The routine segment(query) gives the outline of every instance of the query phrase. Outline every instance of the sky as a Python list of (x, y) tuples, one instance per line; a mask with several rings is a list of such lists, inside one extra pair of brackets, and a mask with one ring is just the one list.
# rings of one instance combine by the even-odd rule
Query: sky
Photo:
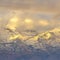
[(13, 8), (18, 9), (25, 10), (36, 11), (34, 12), (38, 11), (36, 12), (42, 12), (40, 11), (45, 12), (59, 12), (60, 10), (60, 0), (0, 0), (0, 5), (1, 7), (5, 7), (15, 9)]
[[(0, 41), (7, 42), (5, 41), (9, 39), (8, 38), (13, 34), (6, 30), (6, 28), (7, 28), (15, 32), (15, 31), (19, 33), (21, 32), (25, 32), (27, 30), (33, 30), (39, 33), (45, 32), (56, 28), (60, 28), (60, 0), (0, 0)], [(58, 60), (57, 59), (60, 55), (57, 57), (55, 55), (51, 55), (47, 60), (56, 60), (54, 59)], [(8, 42), (10, 42), (9, 40)]]
[[(40, 33), (41, 31), (41, 33), (52, 29), (60, 27), (60, 0), (0, 0), (0, 29), (2, 36), (4, 35), (4, 39), (6, 34), (7, 36), (8, 33), (3, 29), (7, 27), (8, 27), (13, 30), (17, 30), (18, 32), (28, 30), (35, 30)], [(3, 31), (5, 33), (2, 34)]]

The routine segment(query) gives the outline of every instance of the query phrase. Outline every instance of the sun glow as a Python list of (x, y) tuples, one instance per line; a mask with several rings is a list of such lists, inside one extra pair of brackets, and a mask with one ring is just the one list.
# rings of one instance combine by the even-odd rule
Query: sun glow
[(41, 19), (42, 20), (38, 21), (39, 25), (42, 26), (48, 26), (49, 24), (49, 22), (45, 20)]
[(11, 30), (15, 31), (17, 26), (18, 26), (18, 19), (19, 21), (18, 17), (14, 17), (10, 19), (7, 25), (7, 28), (11, 29)]
[(32, 20), (30, 19), (25, 19), (25, 23), (32, 23)]
[(33, 29), (34, 28), (33, 21), (32, 19), (26, 19), (24, 20), (24, 24), (26, 28), (27, 29)]

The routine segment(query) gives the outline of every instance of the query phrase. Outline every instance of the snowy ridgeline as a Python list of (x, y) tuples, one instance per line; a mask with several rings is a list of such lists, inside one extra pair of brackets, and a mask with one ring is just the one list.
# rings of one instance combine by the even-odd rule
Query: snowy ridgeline
[[(60, 29), (53, 29), (53, 30), (42, 33), (43, 34), (38, 33), (37, 35), (33, 36), (28, 39), (24, 40), (19, 39), (19, 37), (18, 37), (10, 42), (9, 43), (5, 41), (7, 40), (1, 40), (6, 42), (0, 42), (0, 52), (3, 51), (1, 52), (5, 51), (9, 52), (12, 53), (10, 52), (16, 53), (14, 52), (19, 52), (23, 53), (25, 50), (25, 54), (26, 52), (30, 53), (33, 52), (37, 52), (38, 49), (40, 53), (40, 50), (44, 51), (48, 53), (52, 53), (58, 50), (60, 50)], [(24, 32), (24, 34), (25, 34), (25, 33)]]

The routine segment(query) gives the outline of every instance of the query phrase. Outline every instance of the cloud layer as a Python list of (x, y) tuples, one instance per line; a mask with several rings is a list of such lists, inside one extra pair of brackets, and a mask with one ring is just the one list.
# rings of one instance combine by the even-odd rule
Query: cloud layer
[(49, 12), (59, 12), (60, 10), (60, 0), (0, 0), (0, 6), (2, 7), (6, 7), (14, 9), (14, 8), (16, 9), (25, 10), (29, 10), (36, 11), (39, 12), (37, 11), (42, 12), (40, 11)]

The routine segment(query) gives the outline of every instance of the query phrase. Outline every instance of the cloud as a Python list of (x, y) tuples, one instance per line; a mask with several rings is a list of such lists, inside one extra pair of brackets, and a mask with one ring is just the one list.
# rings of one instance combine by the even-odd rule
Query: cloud
[(7, 25), (7, 29), (8, 28), (14, 31), (15, 29), (16, 31), (16, 28), (18, 25), (19, 20), (17, 16), (14, 16), (14, 17), (10, 19)]
[(44, 27), (49, 25), (49, 22), (46, 20), (41, 19), (37, 22), (39, 22), (39, 25)]
[(5, 7), (15, 9), (25, 10), (30, 11), (32, 11), (39, 12), (37, 11), (42, 12), (55, 12), (55, 13), (60, 11), (60, 2), (59, 4), (60, 0), (0, 0), (0, 5), (1, 7)]

